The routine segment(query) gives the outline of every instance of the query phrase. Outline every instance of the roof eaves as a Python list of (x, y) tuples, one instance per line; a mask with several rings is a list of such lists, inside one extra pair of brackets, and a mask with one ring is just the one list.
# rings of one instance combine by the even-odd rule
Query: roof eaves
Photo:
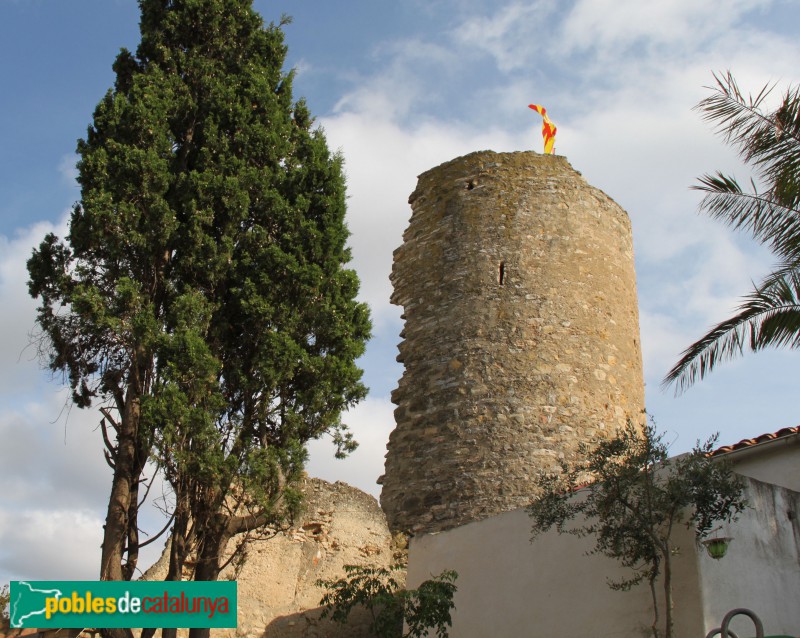
[(744, 439), (736, 443), (730, 445), (722, 446), (712, 451), (709, 455), (712, 457), (725, 455), (730, 453), (752, 448), (763, 444), (772, 442), (798, 435), (800, 435), (800, 426), (782, 428), (775, 432), (763, 434), (753, 438)]

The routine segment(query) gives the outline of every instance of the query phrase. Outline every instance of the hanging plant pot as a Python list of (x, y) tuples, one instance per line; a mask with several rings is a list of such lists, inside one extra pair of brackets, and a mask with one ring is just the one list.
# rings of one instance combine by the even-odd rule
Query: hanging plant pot
[(717, 537), (702, 541), (706, 548), (708, 555), (712, 558), (716, 560), (720, 559), (725, 556), (732, 538), (730, 537)]

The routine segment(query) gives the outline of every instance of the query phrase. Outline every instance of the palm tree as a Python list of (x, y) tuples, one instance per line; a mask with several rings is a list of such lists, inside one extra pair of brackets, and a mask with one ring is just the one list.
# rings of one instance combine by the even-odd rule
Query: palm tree
[(701, 210), (734, 228), (749, 231), (756, 240), (770, 247), (778, 259), (774, 270), (744, 298), (735, 315), (717, 325), (682, 353), (682, 357), (664, 378), (663, 386), (675, 385), (678, 393), (704, 377), (722, 361), (741, 355), (745, 349), (757, 351), (769, 346), (800, 348), (800, 87), (789, 87), (775, 111), (764, 111), (764, 102), (774, 87), (766, 86), (755, 96), (743, 97), (730, 71), (724, 75), (714, 75), (717, 85), (711, 88), (713, 94), (701, 101), (696, 108), (712, 123), (727, 142), (737, 148), (742, 159), (752, 167), (757, 181), (750, 179), (750, 189), (745, 191), (734, 178), (720, 173), (703, 176), (694, 188), (705, 193), (700, 205)]

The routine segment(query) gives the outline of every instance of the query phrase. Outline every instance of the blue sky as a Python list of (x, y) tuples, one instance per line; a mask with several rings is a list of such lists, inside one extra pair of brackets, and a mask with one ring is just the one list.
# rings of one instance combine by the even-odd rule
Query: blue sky
[[(697, 214), (698, 195), (689, 189), (699, 175), (722, 168), (744, 178), (749, 173), (691, 108), (708, 93), (713, 71), (731, 70), (745, 89), (756, 91), (770, 81), (780, 88), (800, 82), (799, 3), (785, 0), (535, 0), (407, 0), (398, 3), (369, 0), (254, 2), (267, 22), (293, 15), (286, 32), (289, 66), (296, 68), (295, 95), (305, 97), (332, 145), (344, 153), (349, 187), (349, 217), (354, 263), (362, 278), (362, 298), (371, 304), (376, 333), (363, 360), (370, 396), (347, 417), (362, 445), (347, 461), (335, 461), (325, 441), (313, 445), (310, 472), (331, 480), (344, 480), (375, 494), (393, 414), (389, 396), (403, 370), (395, 361), (400, 328), (399, 310), (388, 305), (391, 256), (411, 213), (406, 202), (420, 172), (473, 150), (541, 150), (540, 122), (526, 104), (543, 103), (559, 128), (555, 150), (630, 213), (633, 227), (648, 409), (679, 453), (718, 430), (722, 444), (797, 424), (798, 355), (791, 352), (767, 352), (732, 362), (680, 397), (660, 391), (659, 382), (683, 348), (732, 311), (741, 295), (770, 268), (770, 255), (749, 239)], [(25, 260), (46, 231), (63, 233), (68, 208), (80, 197), (74, 183), (74, 148), (90, 121), (94, 107), (113, 81), (111, 66), (119, 47), (135, 48), (138, 41), (138, 7), (135, 0), (0, 0), (0, 379), (0, 582), (13, 578), (96, 578), (99, 540), (111, 475), (102, 460), (96, 414), (69, 408), (64, 391), (39, 368), (30, 339), (35, 305), (26, 295)]]

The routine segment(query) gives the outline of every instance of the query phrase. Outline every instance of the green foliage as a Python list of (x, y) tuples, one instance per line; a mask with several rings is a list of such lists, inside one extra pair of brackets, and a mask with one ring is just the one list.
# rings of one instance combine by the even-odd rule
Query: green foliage
[[(447, 570), (435, 577), (425, 581), (415, 590), (402, 590), (392, 573), (405, 569), (402, 565), (395, 565), (390, 568), (368, 567), (345, 565), (346, 577), (338, 580), (318, 581), (318, 585), (328, 589), (320, 604), (326, 606), (321, 618), (329, 616), (336, 622), (346, 625), (350, 612), (356, 607), (364, 607), (370, 612), (372, 620), (370, 628), (379, 638), (421, 638), (429, 635), (429, 629), (434, 629), (438, 638), (447, 638), (451, 620), (451, 611), (454, 607), (453, 598), (456, 590), (455, 581), (457, 577), (456, 572)], [(404, 620), (409, 629), (403, 634)]]
[[(302, 100), (292, 101), (292, 74), (283, 72), (286, 50), (280, 25), (265, 26), (249, 0), (141, 0), (141, 41), (135, 53), (123, 50), (115, 61), (116, 82), (97, 106), (86, 137), (78, 143), (81, 200), (75, 205), (65, 241), (49, 235), (29, 260), (30, 293), (41, 300), (38, 317), (44, 353), (52, 370), (67, 375), (75, 403), (83, 408), (96, 401), (115, 407), (119, 423), (146, 456), (152, 452), (176, 493), (177, 515), (196, 522), (186, 546), (219, 555), (227, 537), (287, 512), (288, 490), (301, 476), (307, 441), (330, 433), (343, 452), (355, 446), (339, 416), (367, 394), (356, 362), (371, 331), (367, 306), (356, 301), (358, 278), (349, 268), (342, 158), (331, 153)], [(112, 448), (117, 474), (137, 476), (136, 468), (121, 468)]]
[(747, 505), (742, 495), (743, 484), (727, 462), (709, 456), (717, 437), (696, 446), (691, 452), (673, 459), (668, 458), (668, 448), (652, 423), (648, 423), (641, 432), (631, 424), (616, 438), (604, 440), (594, 449), (582, 448), (582, 461), (571, 467), (564, 466), (561, 475), (542, 475), (538, 480), (539, 495), (527, 510), (534, 520), (533, 539), (554, 527), (558, 532), (594, 538), (595, 544), (591, 553), (604, 555), (616, 560), (631, 572), (629, 577), (608, 583), (612, 588), (626, 590), (646, 579), (650, 584), (657, 619), (658, 607), (654, 587), (658, 576), (665, 575), (667, 637), (671, 637), (671, 558), (676, 550), (671, 539), (675, 526), (681, 524), (693, 530), (698, 542), (709, 535), (717, 522), (734, 520)]
[(764, 110), (765, 103), (772, 90), (766, 86), (755, 96), (744, 97), (731, 73), (716, 77), (712, 95), (701, 101), (698, 107), (705, 119), (713, 123), (726, 142), (737, 148), (742, 159), (753, 168), (757, 181), (752, 179), (748, 190), (743, 188), (735, 178), (719, 173), (703, 176), (695, 188), (705, 193), (699, 209), (734, 228), (746, 231), (773, 251), (778, 261), (773, 271), (747, 295), (734, 316), (720, 323), (682, 353), (682, 357), (664, 378), (664, 385), (676, 384), (677, 391), (684, 390), (713, 370), (719, 362), (741, 355), (746, 347), (754, 352), (770, 346), (800, 348), (800, 86), (789, 87), (776, 110)]

